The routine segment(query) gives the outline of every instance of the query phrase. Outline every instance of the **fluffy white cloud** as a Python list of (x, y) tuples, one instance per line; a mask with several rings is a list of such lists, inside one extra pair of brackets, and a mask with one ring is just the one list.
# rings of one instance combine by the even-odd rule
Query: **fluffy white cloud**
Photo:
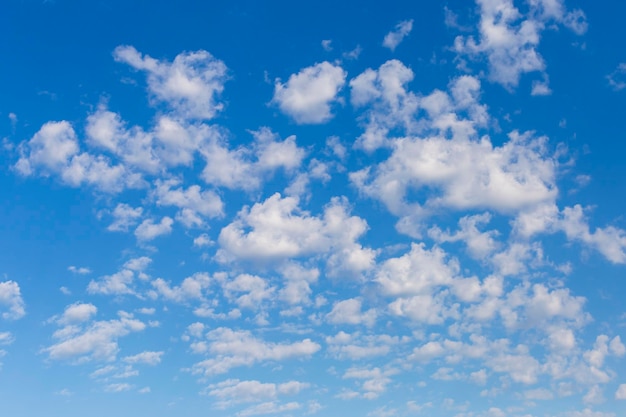
[(363, 381), (361, 384), (362, 397), (368, 399), (374, 399), (376, 398), (386, 391), (388, 384), (392, 382), (391, 376), (397, 373), (397, 370), (392, 368), (390, 369), (383, 370), (377, 367), (375, 368), (360, 368), (354, 367), (348, 369), (343, 376), (344, 379), (355, 379)]
[(232, 279), (224, 279), (222, 283), (222, 288), (226, 297), (237, 304), (240, 308), (258, 309), (264, 301), (270, 299), (275, 292), (275, 288), (269, 286), (267, 281), (259, 276), (247, 274), (241, 274)]
[(326, 122), (332, 118), (331, 106), (337, 99), (337, 95), (345, 83), (346, 72), (339, 66), (325, 61), (303, 69), (297, 74), (291, 75), (288, 81), (283, 84), (280, 80), (276, 80), (273, 101), (278, 105), (282, 112), (293, 118), (299, 124), (317, 124)]
[(405, 37), (409, 35), (413, 27), (413, 19), (410, 20), (402, 21), (397, 24), (392, 31), (387, 34), (384, 38), (383, 42), (383, 46), (393, 51), (402, 41)]
[(362, 305), (362, 301), (357, 298), (353, 298), (335, 303), (331, 311), (326, 316), (327, 322), (334, 324), (350, 324), (354, 325), (363, 324), (369, 327), (374, 325), (377, 317), (377, 313), (375, 309), (371, 309), (366, 311), (361, 311)]
[(167, 216), (164, 216), (159, 223), (155, 223), (152, 219), (146, 219), (136, 228), (134, 233), (139, 241), (149, 241), (154, 239), (159, 236), (164, 235), (171, 233), (172, 229), (173, 219)]
[[(214, 218), (223, 215), (223, 203), (219, 195), (213, 191), (209, 190), (202, 191), (199, 185), (194, 185), (190, 186), (186, 189), (180, 186), (180, 181), (171, 179), (164, 181), (158, 180), (155, 185), (155, 190), (154, 192), (157, 204), (161, 205), (178, 207), (180, 210), (176, 217), (187, 227), (204, 225), (203, 217)], [(202, 217), (198, 218), (199, 224), (194, 221), (200, 214)]]
[(200, 151), (206, 161), (206, 165), (202, 173), (202, 178), (208, 183), (213, 185), (236, 189), (253, 190), (259, 187), (263, 179), (276, 170), (281, 168), (288, 172), (294, 171), (300, 165), (305, 154), (304, 150), (297, 146), (295, 136), (291, 136), (281, 141), (278, 136), (268, 128), (264, 127), (258, 130), (249, 132), (254, 136), (254, 142), (250, 148), (240, 147), (230, 151), (225, 140), (211, 142)]
[(2, 318), (7, 319), (14, 320), (22, 318), (25, 314), (25, 306), (18, 283), (14, 281), (5, 281), (0, 283), (0, 306), (9, 309), (2, 312)]
[(616, 392), (615, 393), (615, 399), (620, 400), (626, 400), (626, 384), (620, 384)]
[(334, 336), (326, 336), (326, 342), (328, 346), (328, 351), (336, 358), (341, 360), (345, 359), (358, 360), (379, 356), (383, 356), (389, 354), (394, 346), (408, 341), (409, 337), (403, 337), (384, 335), (362, 335), (358, 332), (350, 334), (340, 331)]
[(49, 122), (43, 125), (40, 129), (31, 139), (28, 143), (28, 156), (24, 155), (20, 158), (16, 165), (17, 170), (24, 175), (31, 175), (36, 168), (42, 169), (43, 173), (47, 175), (58, 172), (67, 166), (70, 159), (79, 152), (79, 147), (77, 138), (74, 130), (69, 122), (65, 121), (58, 122)]
[(209, 53), (203, 50), (182, 53), (176, 56), (173, 62), (160, 61), (147, 55), (143, 55), (131, 46), (119, 46), (114, 50), (113, 55), (116, 61), (125, 63), (138, 70), (147, 71), (148, 90), (155, 101), (166, 102), (180, 117), (200, 119), (212, 119), (223, 108), (223, 104), (218, 102), (219, 95), (223, 92), (224, 84), (228, 78), (227, 67), (223, 62), (215, 58)]
[[(514, 213), (536, 206), (540, 206), (555, 199), (558, 191), (555, 183), (557, 162), (548, 154), (545, 137), (535, 138), (529, 133), (512, 132), (509, 136), (509, 141), (500, 146), (494, 146), (486, 135), (479, 141), (465, 141), (449, 140), (442, 137), (432, 137), (424, 139), (408, 137), (394, 141), (392, 155), (373, 170), (369, 168), (350, 174), (353, 183), (365, 194), (382, 201), (392, 213), (403, 216), (397, 227), (402, 231), (415, 235), (419, 234), (419, 217), (427, 216), (429, 212), (444, 207), (458, 210), (469, 209), (489, 209), (504, 213)], [(422, 197), (424, 201), (410, 201), (407, 197), (408, 192), (427, 188), (433, 190)]]
[(118, 319), (103, 321), (94, 321), (81, 326), (71, 324), (61, 328), (54, 333), (54, 337), (58, 342), (42, 350), (53, 360), (70, 360), (76, 363), (81, 363), (93, 360), (114, 361), (119, 350), (118, 339), (131, 333), (144, 330), (146, 326), (143, 322), (133, 318), (130, 314), (120, 311)]
[(233, 404), (245, 402), (255, 402), (275, 399), (280, 395), (293, 395), (298, 393), (302, 390), (308, 388), (309, 384), (296, 381), (290, 381), (278, 384), (272, 383), (264, 383), (254, 380), (241, 381), (236, 379), (229, 379), (219, 383), (210, 385), (206, 391), (208, 395), (219, 399), (217, 406), (221, 408), (227, 407)]
[(370, 269), (373, 265), (376, 252), (360, 245), (355, 241), (367, 231), (367, 223), (361, 218), (349, 215), (346, 199), (335, 198), (325, 207), (323, 216), (315, 217), (299, 208), (299, 200), (294, 197), (282, 197), (277, 193), (261, 203), (257, 203), (251, 208), (247, 207), (240, 211), (236, 220), (222, 229), (219, 237), (220, 249), (217, 256), (224, 260), (235, 258), (258, 260), (295, 258), (309, 255), (326, 254), (330, 252), (328, 260), (329, 268), (337, 273), (346, 272), (358, 272)]
[(112, 165), (110, 160), (106, 156), (92, 154), (80, 151), (76, 134), (70, 123), (66, 121), (59, 122), (49, 122), (43, 125), (37, 133), (27, 142), (23, 142), (20, 146), (21, 157), (15, 165), (16, 170), (24, 175), (33, 175), (38, 172), (42, 175), (59, 175), (62, 181), (71, 186), (77, 187), (85, 184), (92, 185), (106, 192), (117, 192), (127, 187), (136, 188), (142, 186), (141, 176), (132, 172), (122, 165)]
[(495, 238), (499, 233), (496, 229), (486, 232), (482, 232), (478, 229), (478, 225), (489, 223), (491, 216), (489, 213), (484, 213), (479, 215), (467, 216), (462, 217), (459, 221), (459, 230), (453, 234), (441, 230), (438, 226), (434, 226), (428, 231), (428, 235), (438, 243), (462, 241), (466, 244), (469, 253), (476, 259), (483, 259), (495, 251), (499, 245)]
[(311, 356), (320, 350), (321, 346), (309, 339), (291, 343), (280, 343), (266, 342), (254, 336), (248, 331), (234, 330), (227, 328), (221, 327), (209, 332), (206, 336), (209, 341), (207, 349), (214, 357), (202, 361), (193, 365), (193, 372), (208, 375), (212, 375), (224, 373), (235, 367), (244, 366), (250, 366), (258, 362), (271, 361), (280, 361), (292, 358), (303, 358)]
[(114, 220), (108, 227), (107, 230), (112, 231), (121, 231), (126, 232), (139, 221), (143, 213), (143, 208), (141, 207), (134, 208), (128, 205), (123, 203), (118, 203), (112, 213)]
[(578, 240), (594, 248), (604, 255), (610, 261), (616, 263), (626, 263), (626, 231), (610, 226), (603, 228), (597, 228), (593, 233), (589, 231), (589, 226), (584, 217), (583, 211), (581, 205), (577, 205), (571, 208), (567, 206), (563, 211), (563, 218), (560, 225), (569, 239)]
[(64, 325), (70, 324), (81, 323), (90, 320), (92, 316), (97, 313), (97, 307), (92, 304), (88, 303), (77, 303), (67, 306), (62, 316), (58, 319), (58, 323)]
[(516, 87), (522, 74), (532, 72), (543, 72), (546, 66), (543, 58), (537, 50), (541, 38), (541, 34), (548, 24), (554, 22), (568, 27), (578, 34), (584, 33), (587, 27), (584, 14), (581, 10), (566, 11), (562, 0), (535, 0), (528, 2), (530, 7), (526, 15), (522, 14), (519, 9), (515, 7), (513, 0), (475, 0), (480, 8), (480, 21), (479, 28), (480, 36), (478, 41), (472, 36), (467, 37), (459, 36), (455, 39), (454, 48), (460, 55), (468, 55), (472, 58), (486, 56), (489, 66), (489, 78), (509, 89)]
[(185, 303), (191, 300), (196, 300), (200, 301), (204, 299), (204, 293), (211, 284), (211, 277), (205, 273), (198, 273), (186, 278), (177, 286), (172, 286), (162, 278), (158, 278), (150, 283), (154, 286), (154, 291), (148, 294), (155, 298), (160, 296), (168, 300), (180, 303)]

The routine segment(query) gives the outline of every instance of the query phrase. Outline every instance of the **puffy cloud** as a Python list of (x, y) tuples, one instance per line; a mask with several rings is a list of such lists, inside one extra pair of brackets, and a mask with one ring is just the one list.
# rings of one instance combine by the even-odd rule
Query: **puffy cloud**
[(589, 231), (589, 226), (584, 218), (582, 207), (579, 205), (572, 207), (566, 207), (563, 211), (563, 217), (561, 227), (569, 239), (580, 241), (594, 248), (604, 255), (609, 260), (614, 263), (626, 263), (626, 231), (611, 226), (604, 228), (597, 228), (593, 233)]
[(225, 279), (222, 283), (222, 288), (226, 297), (232, 300), (241, 308), (258, 309), (264, 301), (271, 298), (275, 290), (275, 288), (269, 286), (266, 280), (258, 276), (247, 274), (240, 274), (231, 280)]
[(431, 250), (426, 250), (423, 244), (412, 244), (410, 252), (398, 258), (392, 258), (385, 261), (380, 267), (376, 276), (376, 280), (381, 286), (384, 292), (391, 295), (412, 295), (432, 292), (432, 288), (450, 284), (459, 272), (458, 262), (454, 260), (447, 262), (445, 252), (436, 247)]
[(469, 252), (475, 259), (483, 259), (495, 251), (498, 246), (498, 242), (494, 238), (500, 233), (495, 230), (484, 232), (478, 231), (478, 225), (487, 223), (491, 220), (491, 216), (488, 212), (483, 214), (463, 217), (459, 220), (459, 230), (453, 234), (443, 231), (437, 226), (433, 226), (428, 232), (429, 236), (439, 243), (444, 242), (450, 242), (463, 241), (466, 245)]
[(202, 191), (199, 185), (191, 185), (186, 189), (180, 187), (180, 181), (171, 179), (165, 181), (157, 180), (154, 193), (158, 205), (177, 206), (180, 210), (177, 217), (186, 227), (196, 226), (203, 226), (204, 220), (199, 218), (200, 224), (194, 224), (193, 219), (199, 215), (210, 218), (218, 217), (223, 215), (223, 203), (219, 195), (213, 191), (208, 190)]
[(9, 310), (2, 312), (2, 319), (16, 320), (22, 318), (25, 314), (25, 304), (22, 298), (20, 288), (17, 282), (13, 281), (0, 282), (0, 307), (4, 307)]
[(135, 276), (134, 272), (128, 269), (123, 269), (109, 276), (105, 276), (99, 280), (93, 280), (88, 284), (87, 291), (92, 294), (116, 295), (133, 294), (136, 292), (131, 288)]
[(61, 328), (54, 333), (54, 338), (59, 340), (54, 344), (42, 350), (53, 360), (71, 360), (76, 363), (80, 363), (94, 360), (111, 361), (115, 360), (119, 348), (117, 343), (118, 339), (131, 333), (142, 331), (146, 327), (144, 323), (134, 318), (128, 313), (120, 312), (118, 319), (103, 321), (93, 321), (82, 326), (70, 325)]
[(310, 255), (331, 253), (328, 259), (329, 267), (338, 274), (342, 272), (351, 273), (363, 271), (372, 268), (376, 252), (360, 245), (356, 241), (367, 229), (367, 224), (363, 219), (349, 215), (346, 199), (335, 198), (325, 207), (323, 216), (319, 217), (312, 216), (299, 208), (299, 200), (294, 197), (282, 197), (277, 193), (260, 203), (256, 203), (252, 208), (246, 207), (240, 211), (236, 220), (222, 229), (219, 238), (221, 248), (217, 255), (223, 260), (234, 258), (258, 260), (295, 258)]
[(161, 296), (167, 300), (173, 301), (179, 303), (185, 303), (191, 300), (204, 300), (204, 292), (211, 284), (211, 277), (205, 273), (197, 273), (184, 279), (179, 286), (172, 286), (162, 278), (158, 278), (151, 283), (154, 288), (154, 292), (149, 293), (154, 297)]
[(280, 273), (284, 277), (285, 283), (283, 287), (279, 292), (279, 298), (289, 304), (293, 305), (310, 303), (310, 296), (312, 292), (310, 285), (316, 283), (320, 273), (317, 268), (307, 269), (296, 263), (290, 262), (283, 265), (280, 269)]
[(280, 343), (266, 342), (254, 336), (248, 331), (233, 330), (228, 328), (221, 327), (211, 331), (206, 335), (209, 341), (207, 350), (215, 356), (193, 365), (193, 372), (208, 375), (212, 375), (224, 373), (235, 367), (244, 366), (250, 366), (258, 362), (269, 361), (281, 361), (291, 358), (308, 357), (316, 353), (322, 347), (309, 339), (291, 343)]
[(341, 67), (325, 61), (303, 69), (297, 74), (291, 75), (288, 81), (283, 84), (280, 80), (276, 80), (274, 94), (272, 102), (277, 104), (282, 112), (293, 118), (297, 124), (317, 124), (326, 122), (332, 118), (331, 106), (337, 99), (337, 95), (345, 83), (346, 73)]
[(186, 120), (178, 120), (169, 115), (162, 115), (157, 117), (155, 125), (147, 131), (138, 126), (127, 127), (127, 123), (123, 121), (120, 115), (107, 109), (104, 105), (100, 105), (96, 111), (87, 118), (86, 134), (88, 143), (97, 148), (103, 149), (113, 154), (128, 166), (150, 174), (157, 174), (163, 171), (168, 167), (188, 166), (193, 162), (196, 152), (214, 142), (220, 140), (221, 133), (217, 128), (204, 124), (193, 124)]
[(62, 181), (71, 186), (77, 187), (85, 184), (92, 185), (106, 192), (118, 192), (127, 187), (136, 188), (142, 185), (141, 178), (138, 174), (134, 174), (122, 165), (111, 165), (111, 161), (104, 156), (100, 155), (95, 156), (86, 152), (80, 153), (78, 142), (74, 129), (67, 120), (62, 122), (49, 122), (43, 125), (37, 133), (27, 142), (23, 142), (20, 146), (21, 157), (15, 165), (17, 171), (24, 175), (33, 175), (38, 171), (43, 175), (59, 175)]
[(114, 220), (107, 228), (107, 230), (112, 231), (120, 231), (127, 232), (129, 228), (135, 225), (141, 217), (143, 213), (143, 208), (141, 207), (134, 208), (128, 205), (123, 203), (118, 203), (112, 213)]
[(36, 168), (42, 169), (43, 173), (47, 175), (61, 171), (68, 165), (70, 158), (79, 153), (78, 141), (74, 130), (69, 122), (65, 121), (58, 122), (49, 122), (43, 125), (37, 133), (32, 137), (28, 143), (28, 147), (29, 151), (28, 156), (24, 155), (19, 159), (16, 165), (17, 170), (24, 175), (31, 175)]
[(343, 376), (344, 379), (353, 379), (362, 380), (361, 387), (362, 393), (362, 397), (368, 399), (374, 399), (376, 398), (386, 391), (388, 384), (392, 382), (391, 376), (397, 373), (397, 370), (393, 369), (382, 370), (378, 367), (369, 369), (370, 368), (360, 368), (354, 367), (348, 369)]
[(616, 392), (615, 393), (615, 399), (620, 400), (626, 400), (626, 384), (620, 384)]
[[(409, 234), (415, 234), (414, 216), (425, 217), (431, 209), (450, 208), (458, 210), (473, 209), (489, 209), (504, 213), (514, 213), (554, 201), (558, 192), (555, 182), (557, 162), (547, 153), (545, 137), (535, 138), (529, 133), (512, 132), (509, 136), (509, 141), (500, 146), (494, 146), (486, 135), (479, 141), (465, 141), (449, 140), (442, 137), (432, 137), (424, 139), (408, 137), (394, 141), (393, 151), (390, 157), (374, 169), (368, 168), (351, 174), (351, 181), (365, 194), (382, 201), (393, 214), (404, 216), (397, 227)], [(434, 190), (425, 194), (424, 201), (407, 201), (409, 191), (427, 189)]]
[(179, 115), (186, 118), (205, 119), (212, 119), (223, 108), (223, 104), (218, 102), (219, 95), (223, 92), (224, 84), (228, 78), (227, 67), (223, 62), (215, 58), (209, 53), (203, 50), (182, 53), (176, 56), (173, 62), (161, 61), (140, 53), (132, 46), (123, 45), (118, 47), (114, 50), (113, 55), (116, 61), (125, 63), (138, 70), (147, 72), (148, 89), (153, 99), (158, 102), (164, 102)]
[(383, 42), (383, 46), (393, 51), (402, 42), (405, 37), (409, 35), (412, 30), (413, 26), (413, 19), (410, 20), (402, 21), (397, 24), (392, 31), (387, 34), (384, 38)]
[(67, 306), (62, 316), (58, 320), (59, 323), (64, 325), (68, 324), (81, 323), (90, 320), (92, 316), (97, 313), (97, 308), (93, 304), (87, 303), (77, 303)]
[(480, 8), (480, 22), (479, 27), (480, 37), (478, 41), (472, 36), (467, 37), (459, 36), (455, 39), (454, 48), (459, 54), (474, 57), (486, 56), (489, 66), (489, 78), (509, 89), (516, 87), (522, 74), (532, 72), (542, 72), (546, 69), (544, 60), (537, 50), (541, 38), (541, 34), (547, 23), (553, 22), (565, 25), (578, 34), (584, 33), (587, 27), (584, 14), (581, 10), (566, 11), (562, 0), (534, 0), (529, 2), (530, 8), (525, 16), (514, 5), (514, 0), (475, 0)]
[(224, 141), (214, 141), (200, 151), (207, 162), (201, 176), (207, 183), (228, 188), (250, 190), (256, 189), (260, 186), (262, 179), (275, 170), (282, 168), (288, 172), (295, 170), (300, 164), (305, 154), (304, 150), (297, 146), (295, 136), (291, 136), (282, 141), (268, 128), (264, 127), (258, 130), (250, 132), (254, 138), (254, 142), (250, 148), (240, 147), (230, 151)]
[(167, 216), (164, 216), (159, 223), (154, 223), (153, 219), (146, 219), (136, 228), (134, 233), (139, 241), (149, 241), (154, 239), (159, 236), (164, 235), (171, 233), (172, 229), (173, 219)]
[(210, 385), (207, 389), (207, 394), (219, 399), (217, 406), (221, 408), (227, 407), (233, 404), (245, 402), (254, 402), (275, 399), (280, 395), (286, 394), (291, 395), (299, 393), (300, 391), (309, 387), (309, 384), (296, 381), (290, 381), (278, 384), (272, 383), (264, 383), (254, 380), (241, 381), (236, 379), (229, 379), (219, 383)]
[(360, 360), (366, 358), (385, 355), (389, 354), (394, 346), (407, 341), (408, 337), (403, 337), (384, 335), (362, 335), (358, 332), (350, 334), (340, 331), (334, 336), (326, 336), (326, 342), (328, 346), (328, 350), (335, 358), (340, 359)]
[(414, 77), (413, 71), (398, 60), (390, 60), (380, 66), (378, 70), (368, 69), (350, 81), (351, 95), (351, 104), (359, 109), (368, 106), (366, 130), (357, 140), (356, 145), (368, 151), (372, 151), (383, 146), (387, 146), (386, 137), (389, 131), (395, 127), (399, 126), (409, 130), (413, 123), (414, 115), (417, 111), (419, 101), (416, 95), (406, 90), (406, 86)]
[(371, 309), (366, 311), (361, 311), (362, 301), (356, 298), (340, 301), (335, 304), (330, 312), (326, 316), (327, 322), (334, 324), (350, 324), (354, 325), (363, 324), (369, 327), (374, 325), (377, 317), (377, 313), (375, 309)]

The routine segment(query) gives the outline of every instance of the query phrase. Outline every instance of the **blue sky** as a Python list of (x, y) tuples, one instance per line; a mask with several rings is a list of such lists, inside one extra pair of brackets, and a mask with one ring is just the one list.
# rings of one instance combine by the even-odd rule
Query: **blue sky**
[(626, 313), (623, 301), (626, 254), (625, 183), (626, 52), (622, 51), (624, 4), (559, 0), (491, 0), (432, 2), (271, 2), (117, 1), (101, 2), (7, 0), (1, 14), (0, 113), (0, 404), (10, 416), (135, 416), (291, 416), (618, 417), (626, 411)]

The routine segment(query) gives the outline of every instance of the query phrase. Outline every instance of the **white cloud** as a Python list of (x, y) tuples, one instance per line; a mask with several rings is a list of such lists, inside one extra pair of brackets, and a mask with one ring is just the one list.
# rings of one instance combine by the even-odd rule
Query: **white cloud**
[(252, 406), (241, 411), (236, 414), (237, 417), (245, 417), (257, 415), (264, 415), (271, 414), (282, 413), (299, 409), (302, 406), (296, 402), (291, 402), (282, 404), (275, 402), (266, 402), (256, 405)]
[(378, 397), (387, 390), (387, 385), (392, 382), (391, 376), (397, 373), (397, 370), (393, 369), (382, 370), (378, 367), (369, 369), (370, 368), (362, 368), (352, 367), (345, 372), (343, 376), (344, 379), (353, 379), (362, 380), (361, 387), (362, 392), (361, 397), (368, 399), (374, 399)]
[(620, 400), (626, 400), (626, 384), (620, 384), (616, 392), (615, 393), (615, 399)]
[(366, 311), (361, 311), (362, 301), (356, 298), (340, 301), (335, 304), (330, 312), (326, 316), (327, 322), (334, 324), (350, 324), (354, 325), (363, 324), (369, 327), (374, 325), (377, 317), (377, 313), (375, 309), (371, 309)]
[(532, 85), (531, 94), (533, 96), (544, 96), (551, 95), (552, 91), (549, 86), (549, 83), (546, 75), (546, 79), (542, 81), (536, 81), (538, 80), (533, 81)]
[(292, 343), (280, 343), (266, 342), (253, 336), (251, 332), (247, 331), (234, 330), (227, 328), (221, 327), (211, 331), (207, 335), (209, 342), (207, 351), (215, 356), (195, 364), (193, 368), (194, 373), (199, 373), (207, 375), (212, 375), (224, 373), (235, 367), (244, 366), (250, 366), (258, 362), (271, 361), (280, 361), (292, 358), (303, 358), (311, 356), (321, 349), (320, 345), (308, 339)]
[(295, 136), (291, 136), (282, 141), (269, 128), (263, 127), (256, 131), (250, 131), (254, 138), (254, 142), (250, 148), (240, 147), (233, 150), (229, 150), (225, 141), (214, 141), (200, 150), (206, 161), (206, 165), (202, 173), (202, 178), (209, 184), (235, 189), (253, 190), (258, 188), (261, 184), (262, 180), (275, 170), (283, 168), (288, 174), (298, 168), (305, 154), (304, 150), (297, 146)]
[(136, 228), (134, 233), (139, 241), (149, 241), (154, 239), (159, 236), (164, 235), (171, 233), (172, 229), (173, 219), (167, 216), (164, 216), (159, 223), (154, 223), (153, 219), (146, 219)]
[(418, 99), (416, 95), (406, 90), (406, 85), (413, 80), (414, 75), (411, 69), (398, 60), (390, 60), (385, 63), (377, 70), (368, 69), (350, 81), (351, 95), (351, 104), (357, 108), (368, 108), (366, 130), (357, 140), (356, 146), (371, 151), (383, 146), (387, 146), (386, 137), (389, 131), (395, 127), (402, 127), (407, 128), (413, 124), (414, 115), (418, 109)]
[(479, 28), (480, 36), (478, 41), (472, 36), (459, 36), (455, 39), (454, 48), (461, 56), (467, 55), (473, 58), (485, 56), (488, 62), (490, 80), (499, 83), (509, 90), (517, 86), (521, 75), (525, 73), (536, 72), (544, 72), (546, 65), (543, 58), (537, 50), (541, 38), (541, 34), (548, 24), (553, 22), (561, 24), (571, 29), (578, 34), (584, 33), (587, 27), (584, 14), (581, 10), (566, 11), (562, 0), (534, 0), (529, 2), (529, 9), (526, 15), (522, 14), (519, 9), (515, 7), (513, 0), (477, 0), (480, 10), (480, 21)]
[(168, 300), (180, 303), (185, 303), (191, 300), (204, 300), (204, 292), (210, 285), (212, 281), (209, 275), (205, 273), (196, 273), (191, 276), (184, 279), (179, 286), (172, 286), (162, 278), (158, 278), (151, 283), (155, 290), (150, 294), (155, 297), (159, 295)]
[(90, 320), (92, 316), (97, 313), (97, 308), (93, 304), (87, 303), (74, 303), (74, 304), (67, 306), (62, 316), (58, 319), (58, 323), (64, 325), (80, 323)]
[(247, 274), (239, 274), (233, 279), (225, 279), (222, 283), (222, 288), (226, 297), (237, 304), (241, 308), (256, 309), (260, 308), (264, 301), (270, 299), (275, 292), (275, 288), (269, 286), (267, 281), (259, 276)]
[(89, 274), (92, 272), (91, 269), (90, 269), (86, 267), (77, 267), (72, 265), (68, 267), (68, 269), (69, 271), (76, 274), (83, 275)]
[(115, 393), (128, 391), (132, 389), (134, 387), (130, 384), (126, 383), (113, 383), (115, 384), (110, 384), (108, 385), (104, 388), (105, 392)]
[(609, 84), (613, 90), (618, 91), (623, 90), (626, 86), (626, 80), (623, 78), (626, 74), (626, 63), (620, 63), (614, 71), (610, 74), (606, 76), (607, 80)]
[(130, 356), (124, 357), (122, 361), (132, 364), (144, 364), (154, 366), (161, 362), (161, 358), (165, 352), (161, 351), (145, 351), (138, 354)]
[(74, 130), (69, 122), (65, 121), (59, 122), (49, 122), (43, 125), (40, 129), (31, 139), (28, 143), (29, 152), (28, 156), (24, 155), (20, 158), (16, 165), (17, 170), (24, 175), (31, 175), (36, 168), (41, 168), (44, 174), (47, 175), (61, 171), (68, 165), (70, 158), (79, 153), (78, 141)]
[(394, 29), (385, 36), (383, 42), (383, 46), (393, 51), (395, 50), (398, 45), (402, 42), (405, 37), (409, 35), (412, 30), (413, 26), (413, 19), (410, 20), (402, 21), (395, 26)]
[(449, 242), (464, 241), (471, 256), (477, 259), (483, 259), (494, 252), (498, 248), (498, 243), (494, 238), (500, 233), (496, 230), (485, 232), (478, 231), (478, 225), (485, 224), (491, 220), (491, 216), (488, 212), (479, 215), (467, 216), (462, 217), (459, 221), (459, 230), (453, 234), (441, 230), (438, 226), (434, 226), (428, 231), (428, 235), (438, 243)]
[[(350, 174), (351, 180), (364, 194), (382, 201), (391, 212), (402, 217), (397, 226), (399, 230), (411, 235), (419, 235), (420, 219), (441, 208), (449, 208), (458, 210), (473, 209), (491, 209), (505, 214), (513, 213), (554, 201), (558, 191), (555, 183), (557, 162), (548, 154), (545, 137), (535, 138), (529, 133), (521, 134), (515, 131), (509, 134), (509, 141), (495, 147), (486, 136), (475, 142), (450, 140), (440, 137), (398, 139), (393, 142), (393, 154), (374, 169), (369, 168)], [(430, 188), (424, 203), (409, 200), (406, 195), (411, 191), (425, 189)]]
[(297, 124), (320, 124), (332, 119), (331, 106), (337, 99), (337, 95), (345, 83), (346, 73), (341, 67), (325, 61), (303, 69), (297, 74), (292, 75), (284, 85), (280, 80), (276, 80), (274, 94), (272, 102), (277, 104), (282, 112), (293, 118)]
[(143, 213), (143, 208), (141, 207), (133, 208), (129, 205), (122, 203), (118, 203), (112, 213), (114, 220), (107, 228), (107, 230), (112, 231), (118, 231), (127, 232), (129, 228), (137, 224)]
[(25, 306), (18, 283), (14, 281), (5, 281), (0, 283), (0, 307), (5, 307), (9, 310), (2, 312), (2, 319), (15, 320), (22, 318), (25, 314)]
[(88, 293), (93, 294), (118, 295), (129, 294), (134, 294), (135, 292), (131, 287), (135, 276), (134, 272), (128, 269), (123, 269), (109, 276), (105, 276), (98, 280), (91, 280), (87, 288)]
[(360, 360), (366, 358), (388, 355), (394, 346), (407, 341), (406, 337), (401, 338), (397, 336), (381, 335), (362, 335), (358, 332), (350, 334), (340, 331), (334, 336), (327, 336), (326, 341), (328, 348), (328, 352), (338, 359)]
[(118, 192), (127, 187), (136, 188), (142, 186), (141, 176), (132, 172), (122, 165), (111, 165), (111, 161), (107, 157), (100, 155), (95, 156), (85, 152), (79, 153), (78, 139), (72, 126), (66, 121), (59, 122), (49, 122), (43, 125), (37, 133), (27, 142), (23, 142), (20, 146), (21, 157), (15, 165), (16, 170), (23, 175), (33, 175), (38, 171), (43, 176), (59, 175), (62, 181), (68, 185), (78, 187), (84, 184), (92, 185), (106, 192)]
[(148, 90), (154, 100), (167, 103), (176, 113), (185, 118), (204, 119), (212, 119), (223, 108), (223, 104), (218, 102), (218, 98), (223, 91), (224, 85), (228, 78), (227, 67), (223, 62), (215, 58), (209, 53), (203, 50), (182, 53), (176, 56), (173, 62), (160, 61), (147, 55), (143, 55), (131, 46), (119, 46), (114, 50), (113, 55), (116, 61), (125, 63), (138, 70), (147, 71)]
[(356, 273), (369, 269), (373, 266), (376, 252), (368, 248), (364, 248), (355, 241), (366, 232), (368, 226), (363, 219), (349, 215), (346, 199), (335, 198), (325, 207), (323, 216), (317, 217), (313, 216), (299, 208), (299, 200), (294, 197), (282, 197), (277, 193), (260, 203), (256, 203), (252, 208), (246, 207), (240, 211), (236, 220), (222, 229), (219, 238), (221, 248), (218, 252), (218, 257), (225, 261), (232, 258), (259, 260), (294, 258), (310, 255), (329, 253), (328, 263), (330, 270), (336, 273)]
[(54, 337), (58, 342), (42, 350), (53, 360), (71, 360), (76, 363), (81, 363), (93, 360), (104, 361), (114, 361), (119, 350), (118, 339), (131, 333), (144, 330), (146, 326), (143, 322), (133, 318), (129, 313), (119, 312), (120, 318), (107, 321), (93, 321), (81, 327), (70, 325), (61, 328), (54, 333)]
[(567, 207), (562, 211), (563, 217), (561, 226), (566, 235), (570, 239), (580, 241), (594, 248), (604, 255), (609, 260), (614, 263), (626, 263), (626, 231), (610, 226), (603, 228), (597, 228), (593, 233), (589, 231), (589, 226), (584, 217), (583, 210), (579, 204), (573, 207)]
[(309, 384), (296, 381), (290, 381), (278, 384), (272, 383), (264, 383), (254, 380), (241, 381), (236, 379), (229, 379), (219, 383), (210, 385), (207, 389), (207, 394), (219, 399), (217, 406), (220, 408), (225, 408), (237, 403), (252, 402), (275, 399), (280, 395), (293, 395), (298, 393), (302, 390), (308, 388)]
[(199, 215), (209, 218), (219, 217), (223, 215), (223, 203), (219, 195), (213, 191), (209, 190), (202, 191), (199, 185), (194, 185), (190, 186), (186, 189), (180, 186), (180, 181), (172, 179), (164, 181), (157, 180), (154, 193), (156, 201), (158, 205), (173, 206), (178, 207), (180, 210), (176, 217), (187, 227), (198, 226), (204, 226), (204, 218), (199, 218), (200, 224), (194, 224), (194, 221), (188, 221)]

